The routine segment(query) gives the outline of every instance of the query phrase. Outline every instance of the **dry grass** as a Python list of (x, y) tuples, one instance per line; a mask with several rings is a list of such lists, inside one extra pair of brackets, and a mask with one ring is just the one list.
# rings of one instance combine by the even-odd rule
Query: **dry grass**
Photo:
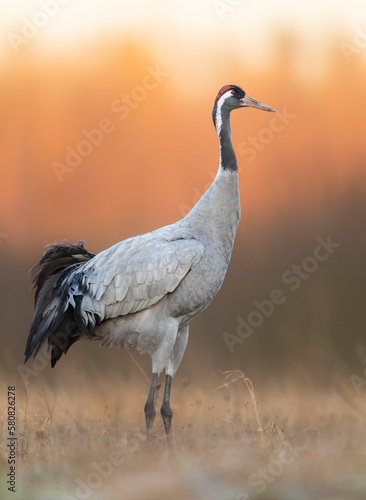
[[(168, 452), (160, 416), (157, 415), (153, 448), (148, 450), (145, 439), (143, 409), (147, 385), (125, 386), (121, 381), (101, 387), (61, 387), (56, 391), (40, 387), (22, 395), (18, 389), (18, 455), (17, 498), (43, 500), (81, 498), (101, 499), (112, 498), (142, 500), (189, 499), (242, 500), (255, 498), (289, 500), (320, 499), (364, 499), (366, 488), (366, 436), (364, 430), (364, 413), (354, 409), (338, 395), (312, 392), (302, 393), (290, 389), (254, 393), (253, 384), (241, 371), (215, 374), (210, 387), (198, 388), (177, 380), (173, 390), (172, 403), (174, 414), (173, 426), (175, 450), (174, 457)], [(3, 479), (8, 466), (1, 461), (1, 475)], [(89, 490), (76, 490), (83, 483), (89, 485)]]

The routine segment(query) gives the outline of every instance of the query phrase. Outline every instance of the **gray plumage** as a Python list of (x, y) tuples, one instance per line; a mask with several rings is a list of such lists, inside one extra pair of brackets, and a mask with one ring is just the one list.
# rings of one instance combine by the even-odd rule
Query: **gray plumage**
[(221, 287), (229, 264), (240, 214), (237, 164), (230, 133), (230, 113), (232, 109), (249, 106), (272, 111), (272, 109), (250, 98), (238, 87), (230, 85), (221, 89), (215, 101), (213, 117), (220, 144), (220, 166), (214, 182), (185, 218), (175, 223), (152, 232), (125, 240), (94, 256), (81, 245), (57, 244), (49, 248), (35, 269), (36, 307), (26, 349), (26, 361), (32, 355), (36, 355), (46, 339), (51, 347), (51, 361), (52, 367), (75, 341), (84, 337), (109, 347), (130, 347), (151, 355), (153, 380), (145, 410), (147, 427), (150, 432), (155, 414), (152, 395), (155, 391), (157, 376), (165, 370), (167, 381), (162, 411), (166, 432), (170, 435), (171, 415), (169, 401), (171, 380), (179, 366), (187, 345), (189, 322), (208, 306)]

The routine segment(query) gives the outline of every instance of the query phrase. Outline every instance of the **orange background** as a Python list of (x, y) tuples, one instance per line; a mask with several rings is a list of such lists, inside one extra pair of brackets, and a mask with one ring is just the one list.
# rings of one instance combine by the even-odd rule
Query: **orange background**
[[(216, 32), (160, 32), (158, 26), (143, 34), (109, 32), (101, 23), (96, 34), (89, 30), (74, 42), (47, 41), (48, 31), (40, 34), (15, 53), (8, 44), (2, 54), (0, 86), (2, 176), (0, 206), (1, 255), (3, 366), (9, 370), (22, 361), (33, 306), (26, 273), (41, 255), (44, 245), (55, 240), (86, 241), (89, 250), (96, 253), (120, 240), (173, 222), (182, 217), (209, 185), (218, 167), (218, 144), (210, 113), (216, 93), (223, 84), (233, 83), (243, 87), (249, 95), (293, 117), (282, 130), (269, 135), (265, 131), (274, 116), (255, 110), (236, 111), (232, 117), (233, 142), (239, 162), (242, 217), (227, 279), (213, 306), (192, 324), (190, 342), (182, 367), (182, 375), (208, 373), (220, 369), (245, 369), (258, 383), (270, 373), (275, 380), (288, 379), (288, 373), (304, 382), (317, 380), (330, 385), (335, 366), (347, 375), (354, 364), (363, 372), (358, 349), (365, 345), (364, 293), (365, 205), (365, 50), (358, 50), (347, 61), (340, 44), (352, 41), (352, 27), (339, 28), (320, 41), (323, 59), (319, 60), (310, 43), (306, 66), (302, 66), (306, 40), (285, 24), (267, 34), (268, 53), (257, 57), (254, 41), (243, 46), (246, 19), (244, 5), (238, 14), (244, 25), (232, 32), (215, 19)], [(282, 273), (313, 253), (317, 238), (329, 235), (342, 246), (291, 294), (247, 341), (230, 354), (222, 338), (224, 332), (236, 333), (238, 315), (245, 319), (254, 308), (253, 301), (267, 299), (274, 288), (286, 289), (281, 280)], [(94, 345), (78, 343), (58, 366), (60, 373), (76, 360), (82, 361), (94, 371), (133, 369), (127, 353), (101, 351)], [(63, 174), (61, 183), (52, 166), (55, 162), (65, 163), (66, 147), (75, 148), (85, 138), (82, 131), (95, 129), (107, 117), (114, 128), (71, 172)], [(147, 75), (146, 67), (157, 68), (169, 74), (121, 121), (110, 107), (123, 94), (134, 94)], [(250, 136), (257, 138), (263, 148), (250, 163), (245, 148)], [(20, 30), (19, 20), (7, 28)], [(265, 145), (260, 139), (271, 137)]]

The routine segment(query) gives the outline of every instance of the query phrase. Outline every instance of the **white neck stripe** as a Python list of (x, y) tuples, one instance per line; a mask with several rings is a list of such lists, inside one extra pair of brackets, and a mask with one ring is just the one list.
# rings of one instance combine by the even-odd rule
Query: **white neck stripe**
[(215, 123), (216, 121), (216, 129), (218, 134), (220, 134), (222, 126), (222, 122), (221, 109), (223, 105), (227, 98), (231, 96), (231, 91), (227, 91), (220, 97), (217, 103), (216, 118)]

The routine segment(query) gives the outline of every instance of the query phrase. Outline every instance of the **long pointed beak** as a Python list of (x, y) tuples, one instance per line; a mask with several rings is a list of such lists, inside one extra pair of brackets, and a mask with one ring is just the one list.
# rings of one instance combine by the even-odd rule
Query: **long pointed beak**
[(251, 107), (259, 109), (270, 112), (276, 112), (276, 110), (258, 101), (247, 95), (242, 99), (240, 100), (242, 103), (242, 107)]

